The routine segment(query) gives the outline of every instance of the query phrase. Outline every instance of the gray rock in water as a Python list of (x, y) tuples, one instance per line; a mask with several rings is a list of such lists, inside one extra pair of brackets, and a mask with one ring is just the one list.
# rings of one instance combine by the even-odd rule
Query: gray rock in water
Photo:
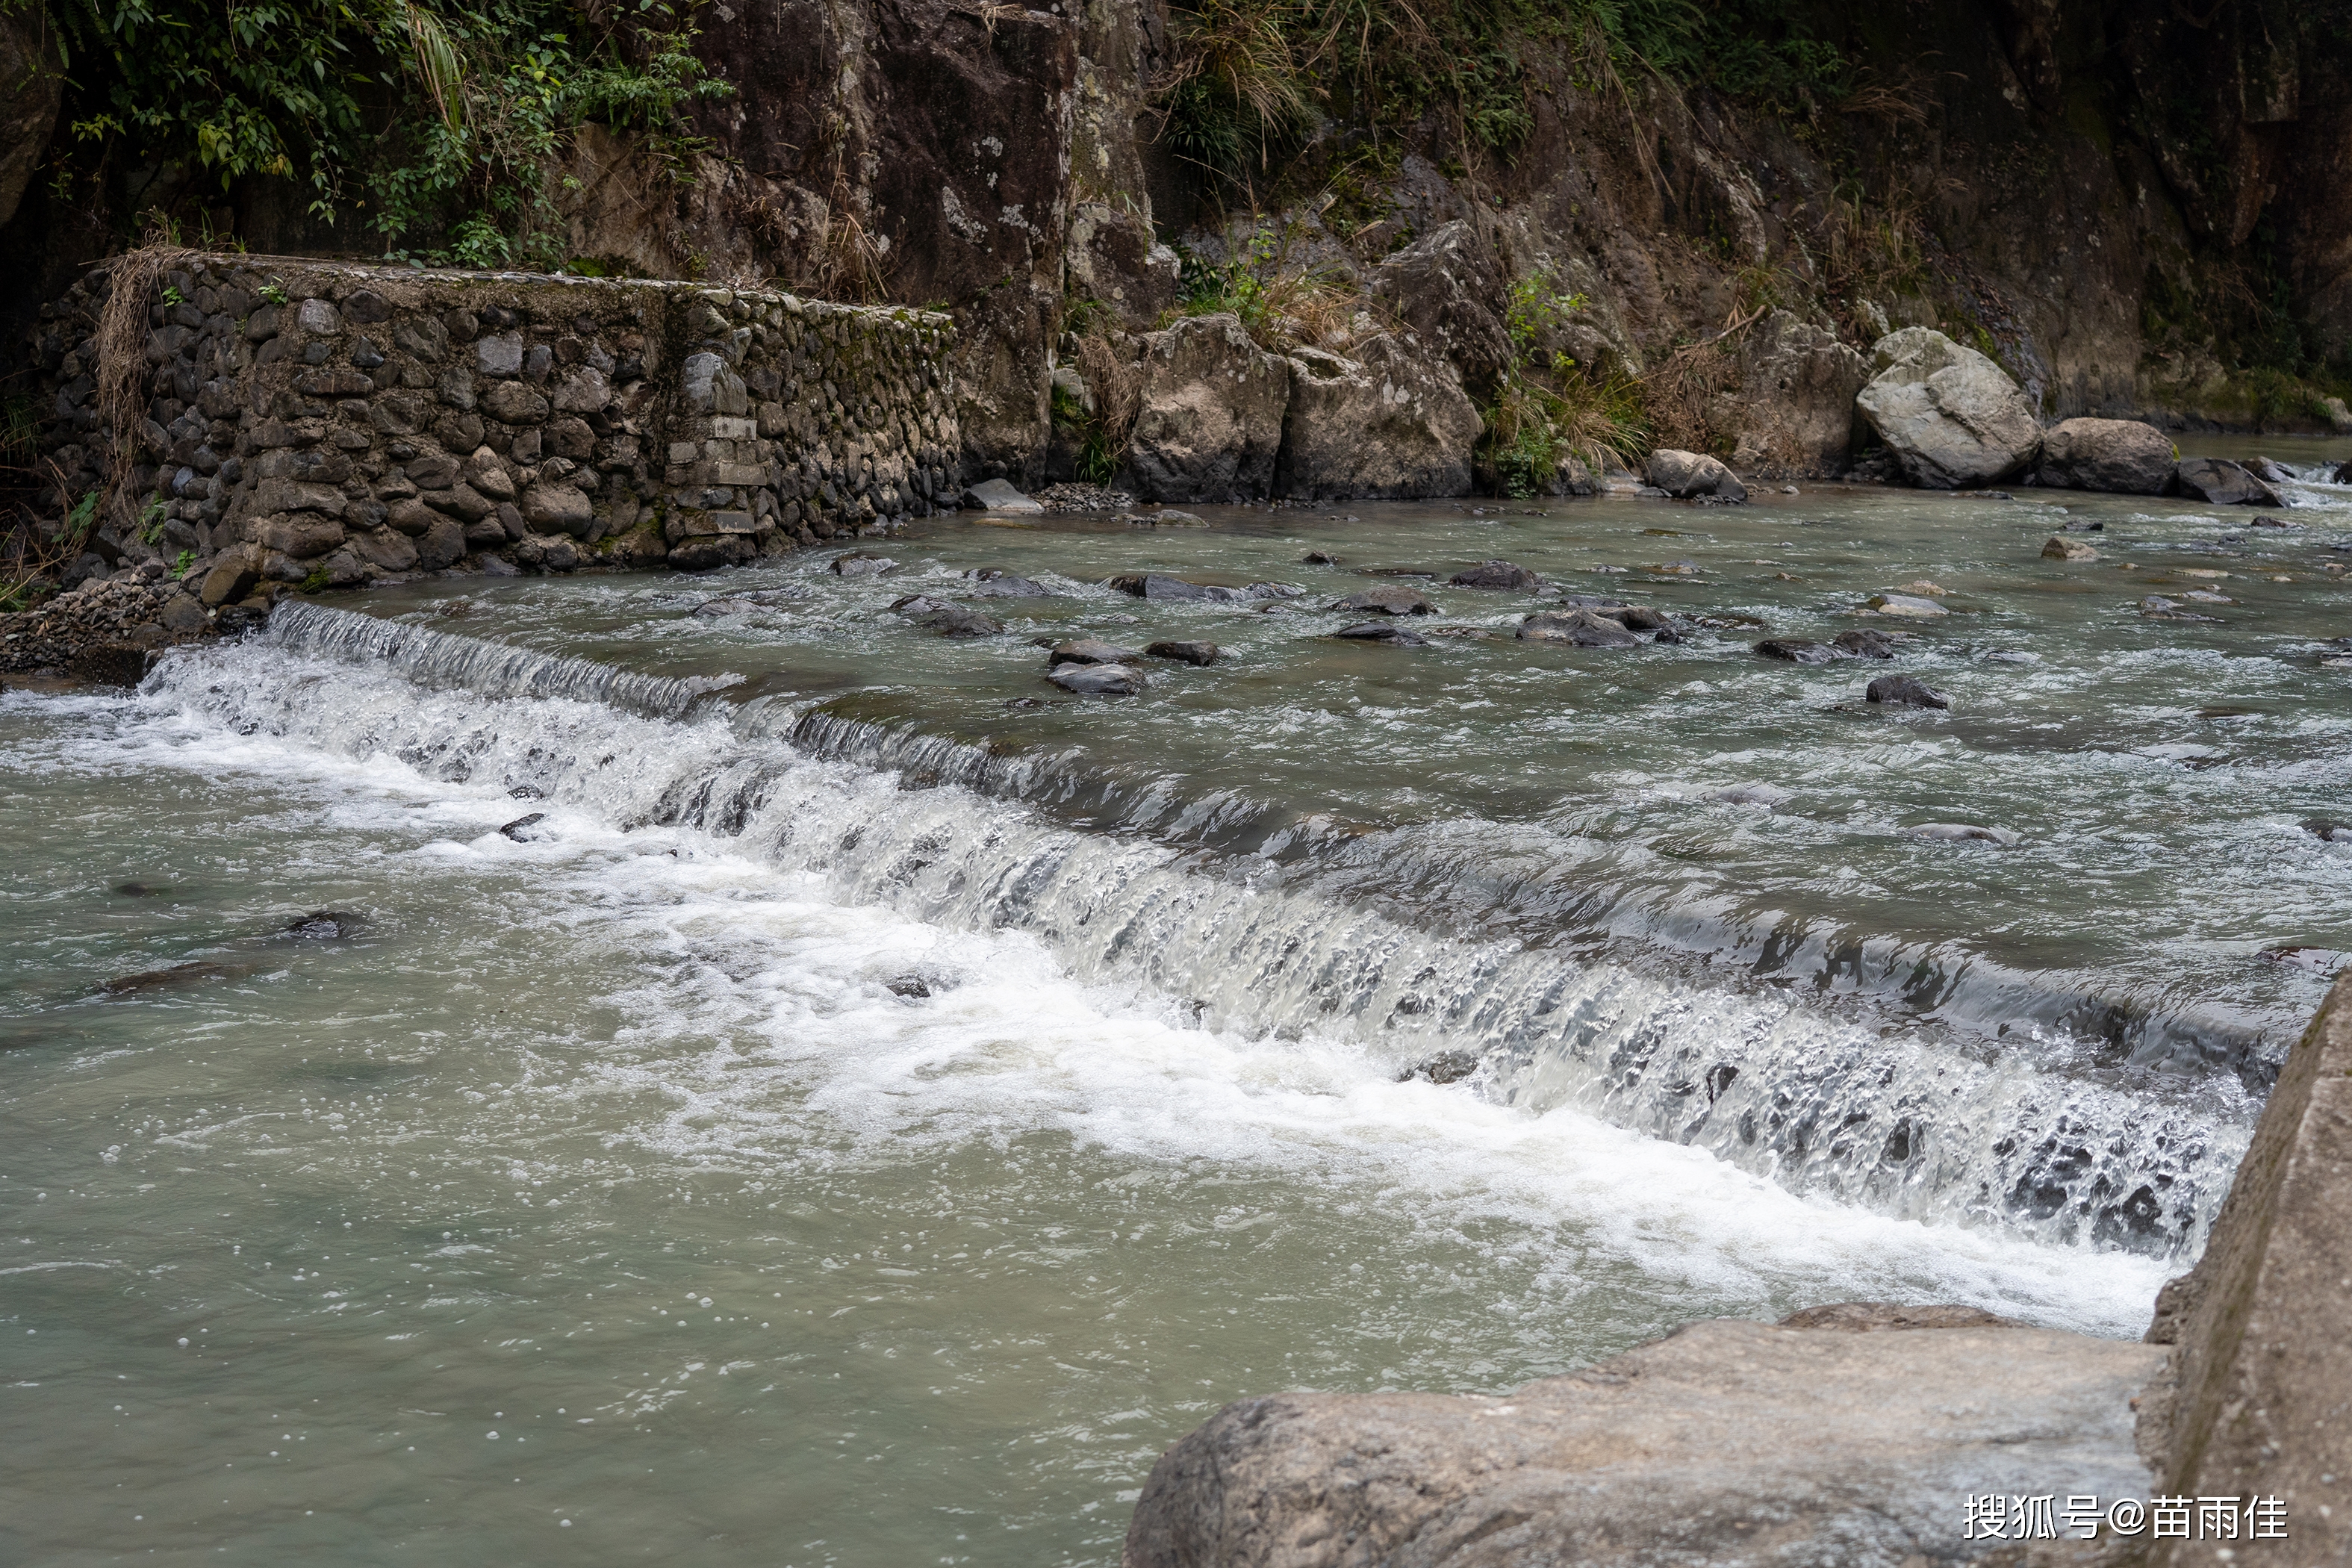
[(1000, 478), (982, 480), (965, 489), (962, 494), (963, 504), (992, 511), (1013, 514), (1041, 514), (1045, 509), (1042, 504), (1024, 494), (1009, 482)]
[(1479, 1065), (1479, 1056), (1471, 1050), (1458, 1048), (1437, 1054), (1398, 1073), (1395, 1082), (1406, 1082), (1419, 1079), (1439, 1085), (1454, 1083), (1470, 1076)]
[(545, 813), (531, 813), (502, 825), (498, 830), (499, 834), (516, 842), (529, 842), (529, 829), (544, 820)]
[(1897, 646), (1895, 638), (1883, 632), (1868, 629), (1856, 629), (1839, 633), (1832, 641), (1832, 647), (1849, 657), (1885, 659), (1893, 658)]
[(2301, 824), (2302, 830), (2326, 842), (2352, 844), (2352, 824), (2314, 818)]
[(1171, 508), (1163, 508), (1149, 512), (1131, 511), (1121, 514), (1115, 520), (1131, 526), (1151, 527), (1205, 526), (1204, 520), (1196, 514)]
[(1952, 823), (1930, 823), (1913, 826), (1907, 830), (1914, 837), (1935, 841), (1983, 841), (2004, 847), (2014, 845), (2018, 841), (2016, 834), (2005, 829), (1977, 825)]
[(1854, 656), (1845, 650), (1826, 643), (1803, 639), (1767, 638), (1753, 645), (1755, 652), (1767, 658), (1807, 665), (1822, 665)]
[(1141, 672), (1127, 666), (1115, 664), (1066, 664), (1052, 670), (1047, 678), (1061, 688), (1081, 696), (1122, 696), (1134, 694), (1148, 687), (1148, 681)]
[(972, 584), (967, 591), (982, 597), (1033, 597), (1052, 596), (1052, 591), (1032, 580), (992, 568), (982, 568), (964, 574)]
[(2238, 463), (2214, 458), (2190, 458), (2180, 461), (2175, 472), (2181, 491), (2216, 505), (2258, 505), (2284, 509), (2285, 503), (2271, 485)]
[(2007, 1324), (1976, 1310), (1862, 1305), (1804, 1312), (1780, 1325), (1722, 1321), (1696, 1323), (1584, 1371), (1530, 1383), (1502, 1395), (1282, 1394), (1231, 1404), (1161, 1456), (1142, 1489), (1126, 1540), (1123, 1568), (1885, 1568), (1961, 1558), (1960, 1521), (1973, 1498), (1989, 1493), (2144, 1498), (2151, 1478), (2135, 1452), (2133, 1399), (2164, 1362), (2165, 1347)]
[(2089, 544), (2064, 538), (2060, 535), (2052, 535), (2039, 552), (2042, 558), (2074, 562), (2086, 562), (2099, 560), (2099, 552)]
[(932, 995), (931, 987), (922, 976), (906, 973), (885, 982), (886, 988), (895, 995), (910, 999), (926, 999)]
[(1425, 639), (1391, 621), (1361, 623), (1342, 628), (1331, 634), (1335, 637), (1346, 639), (1381, 642), (1396, 646), (1413, 647), (1428, 646)]
[(1872, 679), (1866, 689), (1866, 700), (1873, 703), (1914, 706), (1943, 710), (1950, 707), (1948, 698), (1910, 675), (1889, 675)]
[(281, 928), (278, 936), (298, 940), (341, 940), (357, 935), (366, 922), (363, 917), (352, 911), (337, 910), (317, 910), (296, 918)]
[(1049, 653), (1049, 668), (1068, 665), (1111, 665), (1121, 664), (1138, 657), (1134, 650), (1121, 647), (1094, 638), (1081, 638), (1056, 644)]
[(1449, 585), (1476, 589), (1528, 592), (1541, 585), (1541, 578), (1532, 571), (1507, 561), (1489, 560), (1475, 566), (1455, 574), (1448, 579)]
[(1681, 449), (1663, 448), (1652, 453), (1645, 468), (1648, 484), (1678, 500), (1706, 496), (1737, 502), (1748, 500), (1748, 489), (1727, 466), (1714, 457)]
[(899, 563), (893, 559), (861, 552), (836, 557), (827, 563), (826, 570), (837, 575), (850, 577), (880, 575), (898, 569)]
[(1641, 639), (1619, 621), (1593, 610), (1580, 608), (1561, 611), (1549, 610), (1536, 612), (1525, 617), (1517, 627), (1517, 637), (1525, 640), (1566, 642), (1579, 647), (1622, 647), (1639, 646)]
[(1328, 607), (1334, 611), (1355, 613), (1370, 612), (1393, 616), (1424, 616), (1435, 613), (1436, 606), (1418, 590), (1398, 584), (1369, 588), (1345, 597)]
[(946, 637), (975, 637), (1001, 635), (1004, 628), (1000, 623), (967, 605), (921, 595), (914, 595), (893, 603), (891, 609)]
[(1150, 600), (1186, 602), (1246, 602), (1254, 596), (1248, 591), (1223, 585), (1199, 584), (1167, 574), (1150, 573), (1113, 576), (1104, 584), (1124, 594)]
[(2158, 495), (2171, 488), (2175, 460), (2172, 440), (2153, 426), (2139, 421), (2079, 417), (2063, 421), (2044, 434), (2037, 477), (2042, 486), (2117, 493)]
[(1921, 487), (1958, 490), (1997, 483), (2022, 470), (2037, 454), (2042, 436), (2032, 406), (2013, 380), (1993, 360), (1930, 329), (1914, 327), (1891, 333), (1873, 346), (1874, 379), (1856, 395), (1856, 406), (1881, 438), (1905, 478)]
[(1223, 653), (1217, 644), (1202, 640), (1169, 640), (1151, 643), (1145, 650), (1145, 656), (1203, 667), (1215, 663)]
[(1791, 792), (1768, 783), (1750, 783), (1723, 788), (1713, 792), (1709, 798), (1717, 804), (1762, 805), (1769, 810), (1791, 798)]

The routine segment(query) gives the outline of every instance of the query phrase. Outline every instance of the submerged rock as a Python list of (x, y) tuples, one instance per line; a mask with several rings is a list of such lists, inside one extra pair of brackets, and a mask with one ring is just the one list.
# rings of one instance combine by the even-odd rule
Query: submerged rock
[(1081, 696), (1121, 696), (1136, 694), (1150, 684), (1141, 672), (1123, 664), (1066, 664), (1051, 670), (1046, 678), (1065, 689)]
[(1144, 651), (1146, 656), (1204, 668), (1216, 662), (1223, 653), (1218, 645), (1205, 640), (1169, 640), (1151, 643)]
[(1417, 647), (1428, 646), (1424, 638), (1391, 621), (1358, 623), (1329, 634), (1334, 637), (1345, 639), (1381, 642), (1396, 646)]
[(1489, 560), (1475, 566), (1455, 574), (1447, 580), (1451, 586), (1486, 590), (1529, 592), (1541, 585), (1542, 579), (1532, 571), (1507, 561)]
[(1522, 640), (1566, 642), (1574, 646), (1598, 647), (1623, 647), (1638, 646), (1642, 640), (1619, 621), (1589, 608), (1538, 611), (1523, 618), (1516, 635)]
[(1134, 650), (1121, 647), (1094, 638), (1082, 638), (1064, 642), (1053, 647), (1049, 654), (1049, 668), (1068, 665), (1119, 665), (1138, 657)]
[(1848, 657), (1885, 659), (1893, 658), (1898, 643), (1885, 632), (1864, 628), (1842, 632), (1832, 639), (1831, 647)]
[(1874, 377), (1856, 396), (1855, 405), (1884, 442), (1903, 477), (1915, 485), (1931, 489), (1963, 489), (1997, 483), (2021, 471), (2038, 452), (2042, 437), (2031, 405), (2014, 381), (1995, 362), (1931, 329), (1913, 327), (1882, 337), (1873, 347)]
[(2320, 819), (2305, 820), (2300, 825), (2302, 830), (2326, 842), (2352, 844), (2352, 824)]
[(534, 812), (504, 824), (497, 830), (499, 834), (520, 843), (530, 841), (529, 829), (544, 820), (545, 814)]
[(1945, 606), (1929, 598), (1900, 594), (1881, 594), (1873, 595), (1866, 601), (1868, 607), (1881, 614), (1916, 618), (1931, 618), (1948, 616), (1949, 612)]
[(896, 601), (889, 608), (945, 637), (976, 637), (1001, 635), (1004, 629), (1001, 623), (968, 605), (919, 595)]
[(879, 575), (898, 569), (899, 564), (895, 559), (860, 552), (836, 557), (827, 563), (826, 570), (835, 574), (845, 577), (853, 577)]
[(1205, 521), (1197, 514), (1171, 508), (1164, 508), (1150, 512), (1125, 512), (1115, 520), (1131, 526), (1148, 527), (1205, 526)]
[(1783, 638), (1768, 638), (1757, 642), (1753, 647), (1756, 653), (1767, 658), (1806, 665), (1822, 665), (1854, 656), (1830, 644), (1813, 640)]
[(2037, 478), (2042, 486), (2117, 493), (2158, 495), (2172, 488), (2176, 453), (2169, 437), (2141, 421), (2079, 417), (2063, 421), (2044, 435)]
[(1201, 584), (1162, 574), (1150, 573), (1113, 576), (1104, 584), (1117, 591), (1145, 599), (1183, 602), (1246, 602), (1263, 595), (1224, 585)]
[(2074, 562), (2096, 561), (2100, 558), (2097, 551), (2089, 544), (2053, 534), (2046, 541), (2040, 552), (2042, 558)]
[(357, 935), (365, 923), (364, 917), (353, 912), (340, 910), (317, 910), (296, 918), (280, 930), (279, 935), (300, 940), (339, 940)]
[(1866, 700), (1872, 703), (1914, 706), (1942, 710), (1950, 707), (1948, 698), (1910, 675), (1889, 675), (1871, 680), (1866, 689)]
[(931, 986), (921, 975), (904, 974), (885, 982), (886, 988), (895, 995), (910, 999), (927, 999), (932, 995)]
[(1328, 608), (1335, 611), (1358, 613), (1368, 612), (1394, 616), (1424, 616), (1435, 613), (1436, 606), (1418, 590), (1400, 584), (1389, 584), (1363, 590), (1335, 602)]
[(1718, 804), (1760, 805), (1769, 809), (1792, 798), (1792, 792), (1773, 784), (1759, 782), (1729, 786), (1713, 792), (1708, 798)]
[(1053, 596), (1052, 591), (1032, 580), (992, 568), (981, 568), (964, 574), (971, 585), (967, 591), (982, 597), (1034, 597)]
[(1451, 1084), (1465, 1079), (1477, 1069), (1480, 1059), (1476, 1053), (1467, 1049), (1457, 1048), (1437, 1054), (1400, 1072), (1395, 1080), (1402, 1083), (1418, 1079), (1439, 1085)]
[(100, 994), (127, 995), (173, 989), (213, 980), (242, 977), (254, 972), (251, 965), (226, 965), (213, 962), (190, 962), (159, 970), (140, 973), (110, 979), (96, 988)]
[(2005, 829), (1977, 825), (1955, 823), (1930, 823), (1913, 826), (1907, 830), (1913, 837), (1936, 841), (1980, 841), (2008, 847), (2019, 841), (2016, 834)]

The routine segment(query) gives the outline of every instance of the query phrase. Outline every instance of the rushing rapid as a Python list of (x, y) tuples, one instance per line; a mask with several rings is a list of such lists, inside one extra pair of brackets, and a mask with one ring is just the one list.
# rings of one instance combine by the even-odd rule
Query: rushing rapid
[[(2135, 1335), (2158, 1285), (2200, 1247), (2282, 1050), (2352, 935), (2352, 849), (2304, 826), (2350, 817), (2337, 497), (2314, 483), (2287, 531), (2158, 503), (1836, 497), (1713, 512), (1635, 503), (1223, 515), (1183, 531), (947, 519), (861, 548), (892, 565), (835, 573), (831, 552), (707, 579), (444, 580), (335, 605), (282, 605), (263, 635), (166, 658), (134, 696), (0, 697), (0, 837), (19, 872), (0, 896), (0, 1301), (15, 1419), (0, 1428), (0, 1545), (12, 1559), (470, 1560), (1105, 1563), (1151, 1458), (1223, 1400), (1283, 1387), (1496, 1389), (1593, 1360), (1686, 1321), (1857, 1299), (1969, 1301), (2033, 1321)], [(1454, 589), (1443, 574), (1493, 555), (1673, 614), (1681, 644), (1567, 650), (1509, 637), (1548, 598)], [(1044, 641), (1214, 639), (1218, 664), (1158, 667), (1141, 697), (1080, 702), (1043, 683)], [(1425, 647), (1335, 642), (1358, 564), (1431, 572)], [(1102, 580), (1138, 569), (1302, 587), (1282, 608), (1129, 599)], [(1752, 641), (1908, 628), (1899, 661), (1811, 668), (1762, 659)], [(890, 607), (907, 595), (970, 595), (1006, 634), (942, 639)], [(1948, 616), (1906, 626), (1859, 616), (1867, 595), (1932, 578)], [(1883, 710), (1858, 689), (1891, 668), (1945, 690), (1950, 710)], [(2151, 617), (2139, 600), (2191, 585), (2227, 600), (2208, 621)], [(2040, 540), (2088, 519), (2102, 563), (2042, 564)], [(1049, 595), (982, 596), (978, 571), (1017, 573)], [(2010, 842), (1921, 836), (1935, 822), (2000, 827)]]

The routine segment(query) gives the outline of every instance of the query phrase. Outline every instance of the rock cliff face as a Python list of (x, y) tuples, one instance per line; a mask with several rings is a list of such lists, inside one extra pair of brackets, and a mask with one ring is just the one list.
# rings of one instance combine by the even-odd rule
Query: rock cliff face
[[(2005, 369), (2040, 424), (2084, 415), (2309, 426), (2352, 379), (2352, 58), (2348, 0), (2237, 0), (2200, 10), (2063, 0), (1948, 0), (1895, 10), (1843, 0), (1808, 8), (1801, 41), (1841, 50), (1844, 70), (1790, 95), (1743, 87), (1710, 64), (1669, 77), (1601, 69), (1566, 36), (1515, 47), (1505, 137), (1482, 142), (1443, 93), (1413, 120), (1307, 67), (1307, 108), (1222, 175), (1181, 148), (1168, 87), (1198, 60), (1199, 8), (1181, 0), (780, 0), (766, 8), (708, 7), (698, 48), (738, 92), (698, 110), (711, 150), (681, 185), (623, 132), (583, 129), (551, 181), (577, 257), (614, 269), (952, 311), (964, 478), (1057, 479), (1083, 447), (1097, 479), (1164, 443), (1130, 447), (1132, 398), (1095, 382), (1153, 378), (1147, 342), (1169, 328), (1185, 281), (1242, 268), (1251, 285), (1310, 283), (1319, 305), (1261, 289), (1244, 329), (1265, 353), (1388, 357), (1425, 390), (1444, 373), (1482, 413), (1518, 365), (1561, 356), (1633, 390), (1655, 444), (1707, 452), (1764, 477), (1841, 471), (1870, 345), (1901, 328), (1933, 328)], [(21, 299), (47, 298), (97, 245), (37, 186), (0, 242)], [(16, 95), (0, 199), (37, 156), (57, 107), (37, 71)], [(1235, 474), (1336, 492), (1327, 452), (1284, 465), (1236, 452)], [(1361, 479), (1365, 492), (1405, 493), (1462, 467), (1414, 463)], [(1576, 300), (1563, 318), (1531, 331), (1512, 311), (1530, 287)], [(1056, 432), (1055, 376), (1104, 423)], [(1463, 421), (1423, 397), (1421, 428), (1454, 437)], [(1762, 6), (1753, 26), (1787, 43), (1792, 23)]]

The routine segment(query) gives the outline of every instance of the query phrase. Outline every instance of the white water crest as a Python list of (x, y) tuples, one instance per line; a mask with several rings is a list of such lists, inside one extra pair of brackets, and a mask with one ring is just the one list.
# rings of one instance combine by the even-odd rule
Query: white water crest
[[(1265, 855), (1185, 848), (1144, 834), (1090, 832), (952, 783), (911, 789), (902, 773), (808, 755), (792, 715), (729, 709), (689, 682), (666, 682), (337, 611), (289, 605), (267, 639), (165, 661), (145, 697), (196, 723), (358, 763), (391, 759), (422, 778), (478, 793), (523, 793), (581, 831), (690, 830), (775, 873), (820, 879), (831, 898), (948, 932), (1018, 934), (1048, 967), (1186, 1027), (1212, 1053), (1247, 1041), (1253, 1068), (1314, 1073), (1348, 1060), (1365, 1106), (1454, 1107), (1473, 1142), (1545, 1143), (1560, 1107), (1696, 1152), (1790, 1194), (1860, 1213), (1962, 1233), (2177, 1261), (2195, 1255), (2242, 1152), (2253, 1109), (2233, 1078), (2127, 1082), (2025, 1039), (1993, 1051), (1928, 1030), (1872, 1028), (1793, 995), (1649, 974), (1571, 950), (1421, 928), (1362, 901), (1335, 901)], [(1433, 1063), (1453, 1086), (1373, 1087)], [(1234, 1139), (1234, 1128), (1166, 1124), (1166, 1139)], [(1151, 1121), (1140, 1105), (1088, 1111), (1136, 1128)]]

